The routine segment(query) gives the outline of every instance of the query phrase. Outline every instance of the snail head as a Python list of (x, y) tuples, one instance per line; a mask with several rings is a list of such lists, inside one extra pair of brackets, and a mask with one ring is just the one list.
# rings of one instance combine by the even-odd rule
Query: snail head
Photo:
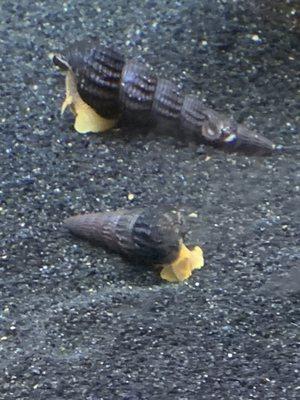
[(232, 143), (236, 140), (238, 133), (238, 125), (235, 120), (231, 117), (226, 117), (212, 110), (207, 109), (205, 113), (207, 118), (206, 122), (203, 126), (202, 134), (205, 139), (210, 142), (215, 142), (216, 144), (225, 142), (226, 143)]
[(276, 146), (269, 140), (255, 131), (248, 129), (245, 125), (237, 123), (232, 116), (227, 117), (209, 110), (208, 120), (203, 129), (203, 137), (216, 147), (222, 148), (223, 150), (234, 151), (238, 149), (245, 154), (266, 155), (271, 154)]

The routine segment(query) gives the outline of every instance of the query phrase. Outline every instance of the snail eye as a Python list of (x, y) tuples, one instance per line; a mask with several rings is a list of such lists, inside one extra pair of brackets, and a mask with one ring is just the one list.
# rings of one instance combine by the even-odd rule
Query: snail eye
[(223, 141), (227, 143), (231, 143), (235, 141), (237, 137), (235, 133), (234, 134), (234, 129), (231, 129), (230, 127), (226, 127), (221, 129), (221, 134)]

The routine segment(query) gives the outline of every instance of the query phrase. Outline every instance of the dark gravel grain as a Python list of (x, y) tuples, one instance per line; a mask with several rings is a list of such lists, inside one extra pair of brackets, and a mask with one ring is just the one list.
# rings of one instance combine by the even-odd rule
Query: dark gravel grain
[[(136, 132), (123, 132), (100, 135), (80, 135), (73, 131), (71, 114), (60, 118), (59, 109), (64, 95), (63, 78), (51, 65), (47, 53), (65, 47), (68, 42), (88, 36), (96, 37), (121, 49), (129, 57), (140, 57), (154, 66), (159, 75), (182, 82), (187, 91), (196, 92), (214, 108), (234, 115), (278, 143), (290, 145), (299, 143), (299, 106), (295, 100), (299, 83), (299, 39), (296, 22), (296, 1), (232, 1), (166, 1), (22, 1), (2, 0), (0, 6), (1, 115), (0, 138), (1, 177), (0, 198), (0, 289), (1, 293), (0, 334), (0, 399), (138, 400), (257, 399), (289, 400), (299, 398), (299, 252), (299, 156), (284, 155), (261, 159), (224, 154), (212, 149), (183, 146), (171, 138), (146, 137)], [(207, 265), (184, 284), (174, 285), (163, 283), (151, 270), (129, 265), (118, 256), (70, 237), (61, 224), (65, 217), (81, 212), (154, 204), (166, 204), (182, 210), (188, 225), (187, 242), (202, 245)], [(133, 200), (128, 200), (128, 193), (134, 194)]]

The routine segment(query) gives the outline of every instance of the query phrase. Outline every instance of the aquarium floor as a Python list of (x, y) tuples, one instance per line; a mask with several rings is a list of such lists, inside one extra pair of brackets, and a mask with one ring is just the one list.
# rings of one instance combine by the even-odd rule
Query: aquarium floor
[[(92, 35), (121, 49), (129, 57), (142, 57), (153, 66), (159, 75), (182, 82), (188, 92), (196, 92), (214, 108), (234, 115), (276, 142), (292, 146), (298, 143), (296, 93), (299, 82), (296, 65), (298, 40), (295, 29), (296, 1), (278, 1), (273, 10), (271, 1), (115, 1), (40, 2), (1, 0), (0, 53), (1, 63), (0, 190), (0, 282), (1, 302), (0, 327), (1, 400), (21, 399), (124, 400), (263, 399), (286, 400), (299, 398), (299, 349), (296, 344), (299, 331), (299, 175), (299, 157), (295, 154), (258, 159), (224, 154), (213, 149), (184, 145), (177, 140), (156, 134), (144, 135), (137, 129), (98, 135), (80, 135), (74, 132), (71, 113), (61, 116), (59, 110), (64, 96), (63, 77), (51, 64), (49, 53), (64, 48), (69, 42)], [(138, 206), (151, 207), (162, 205), (180, 210), (185, 222), (187, 243), (201, 245), (205, 255), (205, 268), (195, 272), (190, 280), (181, 284), (167, 284), (151, 269), (128, 264), (119, 257), (70, 236), (61, 225), (65, 218), (76, 213)]]

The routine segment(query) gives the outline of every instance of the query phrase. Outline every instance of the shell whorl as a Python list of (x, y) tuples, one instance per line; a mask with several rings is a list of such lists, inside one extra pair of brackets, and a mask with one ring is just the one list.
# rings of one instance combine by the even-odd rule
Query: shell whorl
[(274, 151), (275, 145), (269, 140), (263, 136), (253, 132), (229, 118), (205, 106), (199, 98), (193, 95), (184, 95), (183, 91), (170, 81), (156, 77), (148, 67), (135, 61), (128, 61), (118, 52), (109, 47), (94, 44), (73, 46), (64, 54), (65, 64), (56, 59), (56, 64), (65, 70), (66, 64), (70, 66), (76, 78), (78, 92), (83, 100), (97, 112), (101, 117), (109, 119), (119, 118), (127, 123), (155, 127), (172, 134), (186, 141), (209, 144), (215, 147), (223, 148), (228, 151), (239, 151), (249, 154), (267, 155)]
[(98, 46), (95, 48), (88, 48), (84, 50), (75, 47), (67, 53), (66, 58), (76, 77), (78, 91), (83, 100), (88, 104), (103, 117), (109, 119), (117, 117), (120, 113), (121, 109), (121, 105), (119, 99), (119, 94), (121, 82), (122, 71), (125, 64), (125, 60), (123, 56), (113, 49), (102, 46)]
[(177, 257), (180, 245), (180, 240), (179, 229), (174, 222), (173, 216), (161, 210), (137, 209), (132, 209), (128, 210), (118, 210), (111, 212), (84, 214), (68, 218), (65, 222), (65, 226), (75, 235), (80, 237), (100, 244), (131, 259), (142, 260), (149, 263), (156, 264), (162, 264), (171, 262)]

